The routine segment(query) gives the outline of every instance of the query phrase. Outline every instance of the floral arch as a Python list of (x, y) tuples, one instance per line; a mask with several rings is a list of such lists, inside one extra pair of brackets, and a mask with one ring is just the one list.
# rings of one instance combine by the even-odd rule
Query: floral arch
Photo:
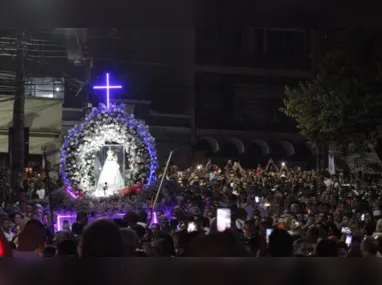
[(148, 128), (143, 121), (135, 119), (133, 115), (126, 112), (124, 104), (118, 105), (111, 105), (107, 107), (102, 103), (98, 108), (94, 108), (81, 124), (77, 125), (72, 129), (68, 131), (61, 148), (60, 169), (63, 180), (67, 189), (71, 195), (77, 197), (78, 193), (76, 189), (82, 189), (91, 195), (94, 193), (97, 181), (96, 180), (95, 169), (97, 152), (107, 144), (111, 143), (123, 146), (128, 165), (125, 170), (123, 176), (125, 186), (132, 185), (138, 181), (144, 181), (145, 184), (151, 184), (155, 178), (155, 173), (157, 166), (157, 157), (154, 139), (149, 132)]

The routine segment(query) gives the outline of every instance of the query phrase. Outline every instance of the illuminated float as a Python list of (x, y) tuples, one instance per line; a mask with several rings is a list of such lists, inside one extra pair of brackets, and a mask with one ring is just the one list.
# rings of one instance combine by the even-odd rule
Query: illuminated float
[(60, 170), (67, 191), (74, 199), (82, 196), (98, 198), (119, 195), (120, 191), (138, 183), (149, 185), (154, 181), (157, 164), (157, 157), (154, 139), (144, 121), (136, 119), (133, 114), (128, 113), (124, 105), (110, 104), (110, 90), (119, 89), (123, 87), (110, 85), (109, 74), (106, 74), (106, 85), (93, 87), (97, 90), (106, 90), (106, 105), (102, 104), (97, 108), (93, 108), (91, 112), (82, 123), (69, 130), (61, 147)]

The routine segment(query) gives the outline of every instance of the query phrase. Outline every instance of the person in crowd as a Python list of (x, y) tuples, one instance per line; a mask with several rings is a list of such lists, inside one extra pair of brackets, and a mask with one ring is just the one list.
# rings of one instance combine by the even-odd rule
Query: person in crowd
[(361, 252), (363, 257), (377, 257), (377, 256), (379, 249), (379, 242), (375, 239), (371, 237), (368, 237), (364, 239), (361, 244)]
[(43, 257), (55, 257), (56, 255), (56, 247), (52, 246), (48, 246), (44, 248), (42, 254)]
[(315, 247), (319, 239), (319, 229), (315, 227), (312, 227), (308, 230), (307, 235), (307, 239), (310, 243), (311, 244)]
[(237, 240), (232, 234), (228, 232), (219, 233), (202, 236), (197, 237), (190, 242), (186, 248), (184, 254), (185, 257), (246, 257), (250, 256), (243, 245), (240, 244)]
[(70, 232), (63, 230), (62, 231), (58, 231), (55, 233), (55, 237), (54, 237), (53, 241), (56, 246), (62, 242), (66, 241), (67, 240), (74, 240), (73, 236)]
[(291, 217), (289, 218), (288, 218), (286, 223), (286, 227), (288, 231), (288, 232), (294, 241), (295, 241), (301, 238), (300, 223), (295, 219), (297, 218)]
[(143, 210), (139, 211), (137, 215), (138, 215), (138, 220), (137, 225), (139, 225), (143, 227), (144, 228), (148, 227), (147, 226), (148, 218), (147, 212)]
[(22, 218), (21, 214), (17, 212), (11, 215), (11, 219), (13, 223), (12, 229), (14, 233), (20, 232), (19, 231), (21, 226)]
[(289, 235), (287, 231), (280, 229), (277, 229), (273, 230), (269, 237), (269, 254), (273, 257), (292, 257), (293, 255), (293, 240), (291, 236)]
[(183, 256), (184, 255), (184, 251), (185, 249), (192, 240), (198, 236), (198, 234), (197, 232), (189, 233), (185, 230), (180, 230), (182, 231), (177, 231), (173, 236), (173, 240), (175, 255), (179, 257)]
[(37, 220), (32, 219), (27, 222), (25, 226), (21, 231), (18, 236), (18, 246), (16, 250), (14, 250), (13, 255), (15, 257), (26, 258), (31, 259), (35, 258), (40, 257), (43, 250), (45, 246), (46, 238), (45, 229), (41, 222)]
[(101, 219), (92, 223), (86, 228), (81, 236), (79, 247), (79, 257), (122, 257), (124, 252), (124, 247), (122, 235), (117, 225), (111, 221), (106, 219)]
[(338, 252), (337, 256), (341, 258), (346, 258), (348, 255), (348, 250), (349, 250), (348, 246), (345, 242), (341, 241), (337, 241)]
[(139, 244), (139, 237), (136, 233), (132, 228), (122, 228), (121, 230), (123, 242), (123, 256), (128, 257), (134, 257), (136, 256), (136, 252), (138, 248)]
[[(315, 256), (344, 256), (348, 250), (348, 258), (361, 252), (361, 243), (364, 235), (379, 239), (382, 235), (382, 223), (381, 206), (382, 188), (380, 174), (359, 176), (356, 182), (351, 175), (330, 175), (325, 172), (307, 171), (270, 160), (265, 167), (259, 166), (255, 169), (245, 169), (237, 162), (229, 161), (224, 169), (209, 162), (205, 166), (191, 167), (182, 171), (172, 165), (166, 175), (167, 183), (175, 183), (170, 187), (165, 185), (155, 210), (156, 218), (155, 224), (147, 218), (146, 208), (137, 211), (129, 210), (119, 225), (129, 227), (129, 234), (134, 231), (137, 237), (137, 242), (127, 243), (129, 250), (122, 246), (122, 256), (132, 253), (132, 243), (138, 250), (134, 254), (143, 253), (144, 248), (149, 248), (145, 255), (158, 256), (212, 256), (216, 246), (232, 245), (238, 252), (224, 251), (219, 255), (226, 254), (237, 256), (241, 249), (252, 256), (307, 256), (314, 252)], [(15, 246), (19, 246), (19, 239), (30, 220), (39, 220), (47, 228), (51, 224), (40, 205), (30, 208), (37, 201), (30, 201), (20, 194), (20, 203), (15, 205), (3, 205), (2, 215), (10, 217), (13, 222), (11, 228), (15, 235)], [(75, 244), (79, 238), (83, 242), (88, 221), (87, 211), (79, 211), (72, 229)], [(231, 226), (224, 235), (217, 231), (217, 208), (229, 208), (231, 212)], [(43, 189), (45, 175), (36, 171), (29, 171), (25, 179), (26, 189)], [(119, 209), (130, 197), (122, 197), (103, 203), (94, 203), (94, 208), (114, 207)], [(219, 241), (201, 255), (201, 250), (195, 248), (195, 244), (204, 245)], [(61, 239), (56, 236), (54, 243), (56, 247), (63, 242), (71, 243), (73, 236)], [(42, 248), (52, 242), (46, 232)], [(276, 228), (268, 239), (270, 243), (266, 243), (266, 233), (271, 228)], [(189, 223), (194, 223), (196, 232), (187, 232)], [(349, 238), (353, 241), (348, 249), (343, 242)], [(18, 211), (24, 214), (25, 218), (15, 215)], [(368, 255), (373, 255), (373, 251), (365, 250)], [(52, 181), (56, 185), (61, 185), (60, 181)], [(145, 188), (137, 195), (145, 194)], [(170, 247), (169, 236), (174, 246)], [(227, 237), (234, 237), (233, 242)], [(162, 174), (163, 168), (157, 173)], [(91, 244), (89, 237), (87, 244)]]
[(236, 227), (238, 230), (243, 231), (245, 221), (247, 220), (247, 212), (244, 210), (246, 209), (238, 208), (236, 213), (237, 217), (236, 222), (235, 220)]
[(248, 220), (250, 221), (245, 221), (243, 227), (242, 232), (241, 243), (249, 245), (251, 242), (251, 240), (256, 238), (257, 237), (256, 234), (255, 224), (253, 220)]
[(43, 213), (44, 213), (44, 209), (41, 204), (36, 204), (34, 208), (33, 209), (34, 217), (31, 217), (41, 221)]
[(299, 257), (306, 257), (311, 256), (314, 252), (314, 247), (307, 238), (300, 238), (295, 241), (293, 246), (294, 250), (294, 256)]
[[(173, 238), (165, 231), (158, 231), (153, 233), (153, 239), (150, 245), (152, 256), (159, 256), (166, 257), (175, 256), (175, 250)], [(199, 233), (196, 230), (195, 234)]]
[(128, 211), (130, 212), (127, 212), (123, 219), (126, 224), (127, 227), (133, 227), (137, 225), (139, 218), (137, 213), (133, 211)]
[(6, 217), (4, 217), (0, 220), (1, 224), (1, 230), (6, 238), (8, 242), (13, 242), (15, 235), (14, 231), (12, 231), (12, 226), (10, 218)]
[[(363, 230), (363, 234), (367, 236), (372, 236), (376, 227), (376, 222), (374, 221), (372, 213), (368, 212), (367, 212), (363, 214), (364, 215), (363, 218), (364, 219), (363, 223), (364, 227)], [(362, 218), (362, 214), (361, 217)]]
[(152, 241), (151, 246), (151, 256), (154, 257), (170, 257), (175, 256), (175, 253), (173, 243), (171, 239), (159, 238), (157, 238)]
[(382, 219), (378, 219), (376, 224), (375, 231), (372, 236), (375, 237), (382, 237)]
[(58, 243), (57, 244), (56, 249), (57, 247), (57, 252), (56, 256), (59, 257), (77, 257), (77, 246), (73, 239), (66, 239), (68, 240), (64, 240)]
[(63, 222), (62, 228), (63, 230), (71, 233), (72, 231), (70, 226), (69, 221), (65, 220)]
[(11, 245), (8, 241), (3, 232), (1, 230), (0, 232), (0, 257), (13, 257), (13, 251)]
[(315, 251), (315, 256), (318, 257), (338, 257), (338, 245), (336, 241), (327, 239), (321, 239), (317, 244)]
[(83, 211), (80, 211), (77, 213), (76, 222), (73, 223), (72, 228), (72, 233), (79, 236), (83, 233), (84, 229), (86, 226), (88, 222), (88, 217), (87, 213)]

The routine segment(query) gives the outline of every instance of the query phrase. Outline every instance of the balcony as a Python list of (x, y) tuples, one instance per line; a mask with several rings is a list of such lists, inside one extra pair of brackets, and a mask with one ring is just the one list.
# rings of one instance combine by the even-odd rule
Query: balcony
[(64, 83), (64, 78), (42, 77), (28, 77), (25, 83), (25, 96), (28, 97), (49, 98), (52, 99), (59, 99), (63, 100), (65, 92)]

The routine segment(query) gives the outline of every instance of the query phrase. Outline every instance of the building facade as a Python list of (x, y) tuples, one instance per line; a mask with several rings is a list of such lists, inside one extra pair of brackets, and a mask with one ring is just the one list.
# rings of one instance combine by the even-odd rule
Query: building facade
[[(35, 33), (32, 42), (41, 43), (41, 49), (28, 53), (25, 87), (26, 104), (25, 108), (26, 124), (30, 134), (28, 144), (30, 155), (42, 155), (42, 147), (47, 146), (48, 158), (51, 164), (57, 163), (59, 156), (59, 148), (68, 129), (81, 122), (90, 105), (94, 106), (105, 100), (102, 94), (92, 90), (92, 85), (101, 82), (106, 70), (113, 75), (113, 79), (124, 86), (123, 91), (112, 95), (111, 101), (124, 103), (137, 117), (146, 121), (157, 142), (160, 163), (164, 163), (170, 150), (177, 149), (172, 161), (181, 167), (186, 167), (192, 163), (202, 163), (209, 157), (221, 165), (227, 159), (241, 160), (244, 166), (254, 166), (258, 163), (265, 163), (270, 158), (280, 161), (290, 161), (305, 167), (309, 166), (312, 155), (303, 138), (297, 134), (294, 123), (279, 112), (282, 102), (284, 86), (311, 77), (311, 63), (309, 58), (312, 48), (312, 36), (309, 30), (263, 28), (251, 27), (235, 28), (195, 26), (182, 28), (148, 28), (100, 30), (62, 29)], [(8, 133), (12, 120), (13, 101), (0, 102), (2, 120), (0, 138), (0, 152), (6, 154), (8, 149)], [(3, 86), (13, 68), (12, 60), (7, 58), (8, 62), (3, 64), (2, 70), (9, 70), (1, 76)], [(12, 93), (13, 89), (2, 89), (5, 100)]]

